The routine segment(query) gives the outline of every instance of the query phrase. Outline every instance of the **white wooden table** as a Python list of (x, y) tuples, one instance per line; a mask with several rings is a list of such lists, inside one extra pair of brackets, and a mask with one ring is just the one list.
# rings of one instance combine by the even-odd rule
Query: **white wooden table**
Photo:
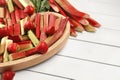
[(78, 34), (77, 38), (70, 37), (65, 47), (56, 55), (50, 59), (41, 64), (37, 65), (38, 66), (33, 67), (17, 72), (14, 80), (120, 80), (120, 0), (69, 0), (76, 8), (80, 10), (88, 13), (95, 19), (99, 21), (102, 25), (103, 26), (99, 29), (98, 29), (96, 33), (87, 33), (89, 32), (78, 33)]

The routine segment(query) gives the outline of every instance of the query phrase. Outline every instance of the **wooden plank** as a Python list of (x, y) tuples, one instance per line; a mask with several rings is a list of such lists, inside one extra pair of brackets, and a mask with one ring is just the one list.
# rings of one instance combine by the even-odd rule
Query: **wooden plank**
[(90, 62), (80, 60), (64, 57), (60, 56), (56, 56), (47, 61), (39, 65), (32, 68), (29, 68), (29, 70), (44, 72), (51, 74), (53, 74), (66, 77), (75, 79), (76, 80), (119, 80), (120, 78), (119, 73), (120, 75), (120, 68), (115, 67), (101, 64)]
[[(80, 1), (76, 0), (78, 1), (69, 0), (71, 4), (73, 4), (77, 9), (87, 12), (85, 11), (89, 12), (88, 11), (92, 12), (103, 13), (109, 15), (111, 15), (120, 16), (120, 14), (117, 13), (120, 13), (120, 9), (117, 8), (120, 7), (119, 4), (108, 4), (100, 3), (95, 1), (83, 0), (78, 0)], [(120, 1), (116, 1), (119, 3), (120, 3)], [(117, 2), (112, 2), (115, 3)]]
[(100, 27), (103, 27), (113, 29), (120, 30), (120, 29), (119, 25), (120, 27), (119, 20), (120, 22), (120, 17), (111, 16), (107, 15), (94, 13), (90, 12), (88, 12), (91, 16), (93, 18), (99, 22), (99, 24), (100, 22), (102, 26)]
[(86, 42), (81, 41), (77, 41), (70, 39), (69, 39), (66, 45), (62, 51), (58, 53), (60, 54), (58, 55), (61, 55), (73, 57), (83, 59), (95, 61), (99, 63), (100, 62), (110, 64), (116, 65), (120, 66), (120, 48), (113, 47), (104, 45), (97, 44)]
[(35, 72), (25, 71), (20, 71), (16, 73), (14, 80), (70, 80), (68, 79), (62, 78), (54, 76), (52, 76), (48, 75)]
[(82, 32), (84, 33), (78, 33), (78, 36), (76, 38), (72, 37), (71, 38), (75, 39), (88, 41), (98, 43), (104, 44), (111, 45), (115, 46), (120, 47), (120, 35), (119, 37), (120, 31), (119, 30), (117, 31), (118, 30), (113, 30), (109, 29), (99, 28), (99, 31), (98, 29), (96, 33)]

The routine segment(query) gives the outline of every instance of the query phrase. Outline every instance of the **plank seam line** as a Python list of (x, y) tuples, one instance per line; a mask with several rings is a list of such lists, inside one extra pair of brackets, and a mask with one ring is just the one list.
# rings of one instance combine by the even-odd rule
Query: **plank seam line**
[(89, 9), (87, 12), (92, 15), (91, 13), (99, 15), (103, 15), (113, 17), (120, 17), (119, 15), (115, 15), (103, 13), (93, 11), (89, 11)]
[(55, 54), (58, 56), (70, 58), (74, 59), (79, 60), (90, 62), (101, 64), (111, 66), (115, 67), (119, 67), (120, 69), (120, 65), (118, 65), (107, 63), (97, 61), (86, 59), (73, 57), (64, 55), (59, 54)]
[(41, 72), (36, 71), (27, 69), (26, 71), (28, 71), (38, 73), (51, 76), (57, 77), (70, 80), (76, 80), (74, 79), (62, 76), (52, 74)]
[[(115, 29), (106, 27), (102, 27), (102, 29), (108, 30), (119, 31), (120, 31), (120, 29)], [(103, 26), (105, 26), (104, 24)]]
[(112, 47), (120, 48), (120, 46), (113, 45), (109, 44), (107, 44), (96, 42), (84, 40), (78, 39), (70, 38), (68, 39), (73, 40), (80, 41), (90, 43), (101, 45)]

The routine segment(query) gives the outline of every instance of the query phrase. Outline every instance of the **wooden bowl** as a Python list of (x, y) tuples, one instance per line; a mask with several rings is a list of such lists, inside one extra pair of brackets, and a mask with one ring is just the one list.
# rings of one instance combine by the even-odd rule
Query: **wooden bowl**
[[(48, 59), (53, 56), (59, 51), (62, 49), (69, 37), (70, 31), (70, 23), (68, 22), (67, 24), (64, 32), (60, 39), (59, 39), (50, 47), (49, 48), (47, 53), (42, 55), (38, 54), (37, 54), (24, 58), (12, 61), (3, 63), (0, 63), (0, 73), (4, 71), (5, 70), (10, 69), (14, 71), (20, 70), (23, 69), (30, 67), (31, 67), (40, 63)], [(52, 13), (59, 17), (63, 17), (63, 16), (57, 13), (51, 12)]]

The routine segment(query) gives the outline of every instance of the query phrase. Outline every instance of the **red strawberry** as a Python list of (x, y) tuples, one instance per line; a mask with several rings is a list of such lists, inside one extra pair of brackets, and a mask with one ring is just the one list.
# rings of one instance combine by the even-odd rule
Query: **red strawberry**
[(24, 27), (26, 31), (27, 30), (31, 30), (35, 28), (33, 22), (29, 20), (25, 23)]
[(3, 18), (0, 18), (0, 23), (4, 22), (3, 21)]
[(8, 70), (4, 72), (3, 72), (2, 76), (2, 80), (13, 80), (14, 76), (15, 76), (15, 72), (11, 71), (12, 70)]
[(18, 51), (19, 49), (19, 45), (17, 43), (13, 43), (7, 46), (9, 47), (7, 48), (9, 52), (13, 53)]
[(37, 48), (37, 52), (44, 54), (45, 53), (48, 51), (48, 44), (47, 46), (46, 42), (43, 42), (41, 41)]
[(6, 4), (6, 0), (0, 0), (0, 6), (6, 6), (7, 2)]
[(48, 27), (47, 32), (48, 35), (53, 35), (55, 32), (55, 27), (53, 25), (52, 27)]
[(28, 15), (32, 15), (34, 12), (34, 7), (29, 5), (30, 6), (27, 6), (24, 10), (24, 12), (28, 14)]

